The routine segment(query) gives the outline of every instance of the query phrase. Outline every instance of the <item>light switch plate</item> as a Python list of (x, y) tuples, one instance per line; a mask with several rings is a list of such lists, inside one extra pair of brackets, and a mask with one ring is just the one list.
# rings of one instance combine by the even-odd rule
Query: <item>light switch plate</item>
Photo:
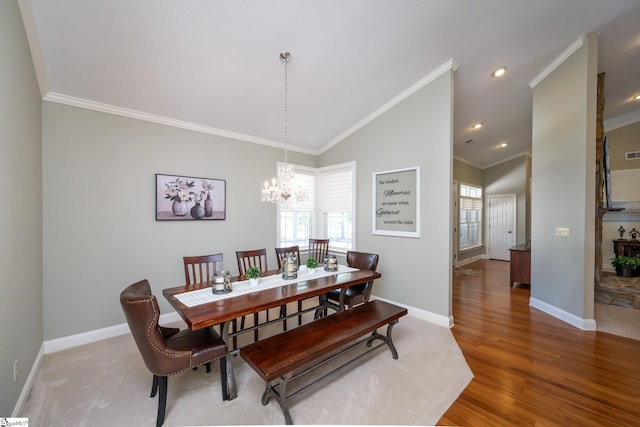
[(556, 227), (555, 232), (556, 236), (565, 237), (570, 237), (570, 228), (562, 227)]

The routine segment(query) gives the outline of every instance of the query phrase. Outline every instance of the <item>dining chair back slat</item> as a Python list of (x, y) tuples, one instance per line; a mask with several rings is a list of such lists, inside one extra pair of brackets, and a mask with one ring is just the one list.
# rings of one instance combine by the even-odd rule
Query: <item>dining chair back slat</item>
[(223, 270), (223, 256), (222, 252), (217, 254), (199, 256), (187, 256), (183, 257), (185, 277), (186, 284), (204, 283), (210, 281), (214, 273)]
[(275, 248), (276, 257), (278, 264), (278, 270), (282, 271), (282, 266), (283, 260), (291, 254), (296, 255), (299, 266), (301, 263), (300, 254), (299, 250), (299, 246), (291, 246), (288, 247)]
[(255, 266), (259, 268), (261, 272), (265, 272), (268, 270), (267, 263), (267, 258), (266, 249), (258, 249), (256, 250), (238, 251), (236, 252), (238, 267), (238, 272), (240, 276), (246, 275), (246, 272), (250, 266)]
[(328, 255), (329, 249), (329, 239), (309, 239), (309, 251), (308, 256), (315, 258), (318, 264), (322, 264)]

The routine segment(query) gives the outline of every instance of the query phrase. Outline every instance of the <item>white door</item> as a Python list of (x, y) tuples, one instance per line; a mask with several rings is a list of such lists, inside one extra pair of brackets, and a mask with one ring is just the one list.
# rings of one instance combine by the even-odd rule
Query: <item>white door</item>
[(508, 261), (510, 258), (509, 248), (515, 245), (516, 241), (515, 218), (516, 197), (514, 193), (513, 195), (494, 195), (488, 196), (489, 208), (488, 216), (489, 234), (489, 258)]

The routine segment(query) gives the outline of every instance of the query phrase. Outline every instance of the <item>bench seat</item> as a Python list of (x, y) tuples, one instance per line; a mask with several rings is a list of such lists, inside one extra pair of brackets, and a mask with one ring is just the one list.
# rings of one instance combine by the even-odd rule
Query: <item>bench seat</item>
[[(293, 424), (287, 406), (287, 400), (312, 385), (328, 376), (328, 374), (293, 393), (286, 395), (286, 385), (290, 380), (309, 371), (364, 341), (370, 349), (330, 372), (335, 373), (366, 354), (383, 345), (388, 345), (394, 359), (399, 358), (391, 338), (391, 330), (399, 318), (407, 314), (407, 309), (382, 301), (374, 300), (347, 310), (324, 317), (296, 328), (256, 342), (240, 349), (240, 355), (258, 374), (267, 384), (262, 400), (264, 406), (272, 395), (282, 408), (287, 424)], [(387, 325), (386, 336), (379, 334), (376, 330)], [(383, 342), (371, 348), (372, 342), (378, 339)], [(354, 341), (370, 334), (371, 335), (354, 343)]]

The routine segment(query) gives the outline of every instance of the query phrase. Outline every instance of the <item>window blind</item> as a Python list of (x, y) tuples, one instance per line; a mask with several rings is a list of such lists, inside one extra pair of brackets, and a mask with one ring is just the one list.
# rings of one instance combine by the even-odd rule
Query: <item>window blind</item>
[(319, 203), (319, 208), (321, 213), (336, 212), (350, 213), (352, 209), (352, 167), (338, 168), (320, 170), (318, 182), (320, 198)]

